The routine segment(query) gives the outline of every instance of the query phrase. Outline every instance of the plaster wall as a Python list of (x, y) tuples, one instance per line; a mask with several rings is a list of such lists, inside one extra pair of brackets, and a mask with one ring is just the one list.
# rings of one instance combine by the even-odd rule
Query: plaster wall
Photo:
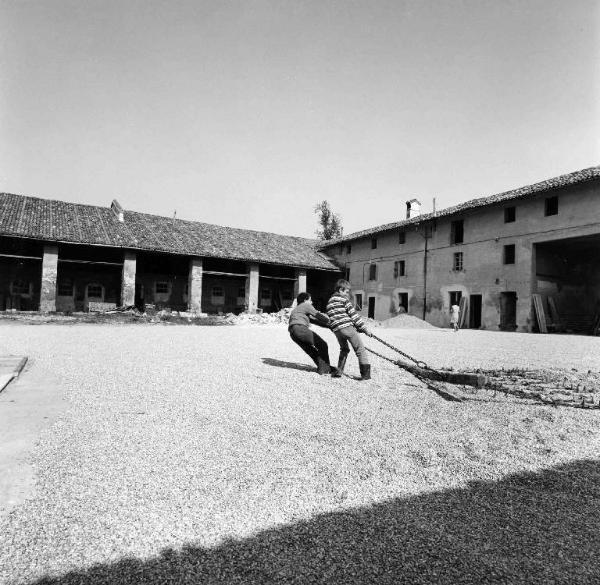
[[(426, 319), (437, 326), (449, 326), (449, 291), (461, 291), (464, 296), (482, 294), (482, 329), (500, 329), (500, 298), (502, 292), (515, 292), (517, 299), (517, 329), (528, 332), (533, 328), (532, 293), (538, 288), (533, 244), (600, 233), (600, 182), (593, 182), (542, 193), (530, 198), (500, 203), (406, 227), (404, 243), (400, 243), (397, 229), (376, 234), (377, 247), (373, 249), (371, 236), (352, 241), (350, 254), (346, 252), (346, 244), (332, 246), (327, 251), (342, 265), (350, 269), (350, 280), (353, 289), (363, 291), (363, 315), (367, 315), (369, 295), (376, 297), (375, 319), (382, 320), (395, 315), (398, 307), (398, 292), (409, 292), (409, 313), (423, 318), (424, 295), (426, 298)], [(464, 220), (464, 242), (451, 244), (451, 221)], [(545, 199), (558, 195), (558, 215), (545, 216)], [(504, 264), (504, 246), (515, 245), (515, 264)], [(504, 208), (516, 207), (515, 222), (504, 223)], [(394, 277), (394, 261), (405, 261), (405, 276)], [(463, 270), (454, 270), (454, 253), (463, 253)], [(425, 291), (424, 266), (425, 235), (429, 236), (427, 242), (427, 278)], [(374, 262), (377, 266), (377, 279), (369, 280), (369, 266)]]

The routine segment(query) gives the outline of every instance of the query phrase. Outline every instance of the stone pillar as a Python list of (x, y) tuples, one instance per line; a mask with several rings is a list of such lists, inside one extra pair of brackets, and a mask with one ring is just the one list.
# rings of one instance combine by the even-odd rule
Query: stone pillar
[(123, 264), (121, 288), (121, 306), (124, 307), (135, 305), (135, 292), (136, 270), (136, 254), (133, 252), (125, 251)]
[(202, 295), (203, 263), (202, 258), (191, 258), (189, 263), (188, 284), (188, 310), (195, 314), (200, 314), (202, 311), (201, 303)]
[(45, 245), (43, 253), (41, 285), (40, 304), (40, 312), (52, 312), (56, 311), (57, 277), (58, 255), (58, 247), (55, 245)]
[(294, 284), (294, 299), (302, 292), (307, 292), (307, 277), (305, 269), (297, 268), (296, 271), (296, 280)]
[(247, 311), (250, 313), (256, 313), (258, 305), (259, 279), (259, 265), (253, 263), (248, 265), (248, 275), (246, 281), (245, 291)]

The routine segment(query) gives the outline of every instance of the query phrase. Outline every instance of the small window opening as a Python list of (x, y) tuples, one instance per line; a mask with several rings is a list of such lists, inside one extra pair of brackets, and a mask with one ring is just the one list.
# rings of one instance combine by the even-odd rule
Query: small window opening
[(157, 281), (155, 284), (155, 292), (158, 294), (168, 294), (169, 290), (169, 283), (166, 281)]
[(456, 244), (463, 243), (464, 239), (464, 220), (456, 220), (451, 222), (451, 244)]
[(59, 281), (58, 286), (58, 296), (66, 296), (71, 297), (73, 294), (73, 282), (70, 278), (66, 278)]
[(545, 199), (545, 216), (550, 216), (558, 214), (558, 196), (552, 196), (554, 197), (549, 197)]
[(503, 260), (504, 264), (515, 264), (515, 244), (511, 244), (509, 245), (505, 245), (504, 248)]
[(508, 207), (504, 209), (504, 222), (507, 223), (515, 222), (516, 218), (516, 207), (512, 206), (513, 207)]
[(360, 293), (354, 295), (355, 299), (355, 304), (356, 310), (361, 311), (363, 307), (363, 295)]
[(399, 261), (395, 261), (394, 264), (394, 278), (398, 278), (400, 276), (405, 276), (405, 262), (406, 261), (403, 260)]
[(103, 289), (102, 285), (93, 283), (94, 284), (88, 284), (87, 289), (87, 293), (88, 299), (95, 298), (93, 299), (98, 299), (103, 300)]
[(463, 269), (463, 252), (457, 252), (459, 253), (454, 253), (453, 258), (453, 270), (456, 271), (462, 271)]

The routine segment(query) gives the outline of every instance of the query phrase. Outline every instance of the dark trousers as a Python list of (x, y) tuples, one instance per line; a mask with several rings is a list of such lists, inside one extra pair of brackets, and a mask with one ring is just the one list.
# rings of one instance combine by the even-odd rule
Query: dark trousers
[(306, 326), (302, 325), (292, 325), (288, 330), (291, 338), (314, 362), (318, 369), (319, 373), (329, 373), (330, 361), (329, 363), (328, 345), (323, 339)]

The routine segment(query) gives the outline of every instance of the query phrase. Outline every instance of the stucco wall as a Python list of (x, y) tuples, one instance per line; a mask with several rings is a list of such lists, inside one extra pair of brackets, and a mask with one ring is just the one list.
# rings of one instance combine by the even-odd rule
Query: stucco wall
[[(449, 326), (449, 291), (461, 291), (463, 295), (482, 294), (482, 328), (495, 329), (500, 328), (500, 297), (502, 292), (515, 292), (517, 297), (517, 328), (522, 331), (532, 330), (533, 324), (531, 293), (537, 289), (534, 244), (574, 237), (600, 234), (600, 189), (598, 181), (540, 194), (530, 199), (516, 200), (429, 222), (427, 268), (427, 321), (439, 326)], [(370, 237), (352, 241), (350, 254), (346, 253), (346, 244), (333, 246), (328, 251), (336, 260), (350, 269), (350, 280), (354, 291), (363, 291), (363, 315), (367, 315), (369, 295), (376, 298), (375, 319), (382, 320), (394, 315), (398, 306), (398, 292), (409, 292), (409, 314), (423, 317), (425, 226), (406, 227), (405, 243), (399, 244), (398, 230), (377, 234), (377, 249), (372, 249)], [(451, 245), (451, 221), (464, 219), (464, 243)], [(558, 215), (544, 216), (545, 198), (559, 195)], [(515, 244), (515, 264), (503, 264), (504, 245)], [(504, 207), (516, 206), (516, 222), (504, 223)], [(405, 276), (394, 277), (394, 261), (405, 260)], [(463, 270), (456, 271), (452, 267), (455, 252), (463, 253)], [(369, 281), (369, 263), (377, 263), (377, 280)]]

